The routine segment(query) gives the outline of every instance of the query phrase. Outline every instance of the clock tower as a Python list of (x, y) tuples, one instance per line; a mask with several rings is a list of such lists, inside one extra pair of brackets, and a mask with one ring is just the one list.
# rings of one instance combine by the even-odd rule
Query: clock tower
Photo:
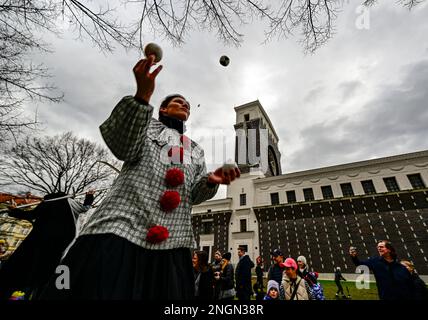
[(254, 171), (262, 172), (266, 176), (276, 176), (282, 173), (280, 161), (281, 155), (278, 148), (278, 137), (269, 118), (260, 102), (257, 100), (252, 102), (241, 105), (234, 108), (236, 113), (236, 123), (234, 126), (236, 132), (235, 149), (235, 160), (239, 167), (242, 173), (250, 173)]

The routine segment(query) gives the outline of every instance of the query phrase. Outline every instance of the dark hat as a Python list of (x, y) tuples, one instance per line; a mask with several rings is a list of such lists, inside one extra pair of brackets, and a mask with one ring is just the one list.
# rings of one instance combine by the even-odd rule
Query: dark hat
[(276, 249), (272, 251), (271, 254), (275, 257), (279, 256), (283, 256), (283, 254), (281, 250), (280, 249)]
[(231, 257), (231, 253), (229, 252), (225, 252), (227, 253), (224, 253), (222, 257), (225, 259), (230, 261)]
[[(167, 106), (171, 100), (177, 97), (180, 97), (187, 101), (185, 97), (180, 94), (176, 94), (171, 94), (165, 97), (160, 106), (160, 109), (167, 107)], [(187, 102), (189, 105), (190, 106), (189, 102)]]

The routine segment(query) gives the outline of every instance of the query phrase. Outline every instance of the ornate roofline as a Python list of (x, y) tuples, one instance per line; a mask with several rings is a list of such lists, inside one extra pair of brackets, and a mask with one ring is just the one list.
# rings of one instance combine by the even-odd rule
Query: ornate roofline
[(324, 173), (329, 173), (339, 171), (350, 170), (354, 170), (360, 168), (383, 164), (391, 163), (399, 161), (413, 160), (426, 157), (428, 162), (428, 150), (425, 150), (416, 152), (385, 157), (380, 158), (349, 163), (325, 167), (301, 171), (290, 173), (288, 173), (273, 177), (253, 179), (254, 184), (258, 184), (268, 182), (286, 179), (291, 179), (314, 175), (318, 175)]

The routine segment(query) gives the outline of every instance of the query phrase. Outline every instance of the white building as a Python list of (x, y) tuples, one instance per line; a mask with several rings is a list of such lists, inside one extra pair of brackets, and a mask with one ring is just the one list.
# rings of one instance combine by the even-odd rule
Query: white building
[[(243, 175), (227, 187), (226, 199), (208, 201), (193, 207), (193, 221), (200, 248), (208, 251), (211, 257), (216, 249), (232, 252), (232, 263), (237, 263), (237, 246), (246, 246), (253, 261), (260, 255), (268, 261), (270, 251), (279, 246), (286, 255), (296, 257), (302, 254), (307, 257), (309, 264), (321, 272), (330, 272), (334, 266), (341, 266), (345, 270), (351, 270), (346, 250), (351, 243), (358, 246), (361, 255), (375, 255), (376, 241), (387, 238), (392, 241), (401, 257), (413, 260), (419, 273), (428, 274), (428, 191), (426, 187), (428, 182), (428, 151), (423, 151), (285, 174), (281, 174), (278, 138), (268, 117), (258, 100), (235, 108), (237, 121), (235, 128), (239, 137), (244, 132), (249, 136), (248, 129), (255, 129), (257, 138), (256, 160), (245, 149), (246, 163), (239, 162), (240, 156), (236, 151), (236, 157)], [(267, 129), (268, 135), (267, 143), (263, 144), (261, 129)], [(267, 155), (268, 166), (263, 166), (263, 149)], [(248, 141), (244, 144), (237, 139), (237, 146), (250, 145)]]

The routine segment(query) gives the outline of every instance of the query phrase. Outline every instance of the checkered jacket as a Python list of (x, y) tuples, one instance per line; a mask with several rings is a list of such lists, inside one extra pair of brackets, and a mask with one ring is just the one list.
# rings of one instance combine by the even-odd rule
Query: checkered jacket
[[(100, 130), (107, 145), (117, 158), (124, 161), (122, 170), (102, 203), (90, 217), (81, 234), (95, 234), (112, 233), (124, 238), (146, 249), (161, 250), (184, 247), (191, 248), (196, 248), (192, 226), (191, 213), (192, 205), (198, 204), (211, 198), (215, 195), (219, 185), (211, 186), (207, 184), (207, 175), (203, 149), (193, 141), (189, 140), (191, 144), (191, 151), (185, 151), (183, 161), (172, 158), (168, 152), (172, 146), (180, 146), (180, 134), (174, 129), (169, 128), (152, 117), (153, 106), (140, 104), (132, 96), (127, 96), (120, 101), (112, 112), (109, 118), (100, 126)], [(164, 212), (160, 205), (160, 199), (165, 190), (174, 190), (179, 192), (181, 199), (179, 206), (171, 212)], [(168, 228), (169, 237), (162, 242), (154, 244), (146, 241), (146, 236), (149, 228), (155, 225), (160, 225)], [(168, 187), (165, 182), (165, 175), (167, 170), (174, 167), (182, 170), (185, 176), (184, 184), (174, 188)]]

